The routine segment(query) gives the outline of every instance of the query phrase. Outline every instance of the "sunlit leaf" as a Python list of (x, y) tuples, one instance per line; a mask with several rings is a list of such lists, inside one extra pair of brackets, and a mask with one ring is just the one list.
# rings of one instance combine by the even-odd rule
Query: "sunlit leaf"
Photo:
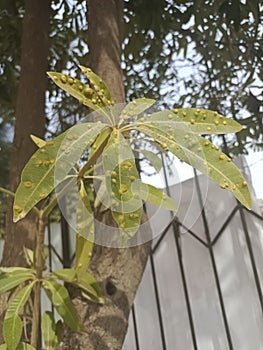
[(3, 325), (3, 336), (5, 341), (7, 345), (10, 350), (15, 350), (20, 340), (22, 333), (23, 323), (19, 316), (20, 311), (22, 310), (28, 300), (34, 284), (36, 282), (32, 282), (26, 286), (21, 289), (13, 298), (7, 309), (4, 320)]
[(104, 81), (89, 68), (80, 65), (79, 68), (80, 66), (81, 71), (85, 74), (89, 81), (93, 89), (96, 91), (97, 95), (105, 105), (113, 105), (113, 102), (109, 89)]
[(134, 100), (125, 106), (121, 113), (120, 118), (120, 120), (125, 120), (131, 117), (136, 116), (143, 112), (149, 108), (156, 102), (154, 99), (140, 98)]
[(40, 148), (45, 146), (46, 145), (46, 141), (34, 135), (30, 135), (30, 137), (35, 144)]
[(80, 103), (94, 110), (100, 109), (104, 107), (104, 105), (94, 90), (83, 83), (79, 80), (63, 74), (55, 72), (48, 72), (49, 77), (54, 81), (54, 83), (72, 96), (79, 100)]
[(29, 269), (26, 269), (16, 268), (18, 270), (15, 270), (15, 268), (11, 268), (12, 269), (9, 273), (6, 267), (5, 269), (2, 268), (1, 270), (7, 271), (0, 274), (0, 293), (3, 293), (8, 291), (11, 290), (27, 280), (34, 279), (35, 277), (33, 273), (33, 270)]
[(62, 285), (54, 281), (50, 280), (43, 280), (43, 286), (49, 298), (59, 314), (67, 325), (75, 331), (80, 332), (82, 329), (78, 316), (71, 301), (70, 297), (66, 288)]
[(242, 130), (242, 126), (237, 122), (233, 119), (227, 118), (213, 111), (193, 108), (181, 108), (183, 109), (168, 110), (157, 112), (150, 115), (146, 118), (144, 118), (138, 121), (147, 125), (151, 125), (158, 129), (159, 127), (164, 130), (169, 134), (172, 129), (181, 129), (184, 131), (190, 131), (194, 132), (198, 134), (218, 134), (233, 133)]
[(56, 350), (60, 342), (60, 339), (56, 331), (56, 324), (53, 313), (50, 311), (45, 311), (42, 316), (41, 324), (41, 328), (45, 346), (45, 350)]
[(46, 198), (52, 191), (56, 184), (64, 180), (68, 173), (79, 159), (83, 153), (94, 141), (105, 125), (101, 123), (84, 123), (75, 125), (71, 128), (51, 141), (47, 141), (45, 146), (36, 151), (24, 168), (22, 172), (21, 181), (15, 194), (14, 211), (14, 220), (15, 222), (21, 219), (42, 199)]
[(130, 146), (119, 130), (115, 130), (112, 134), (109, 140), (102, 158), (103, 158), (103, 166), (106, 177), (106, 189), (111, 199), (111, 206), (112, 214), (122, 233), (126, 238), (130, 237), (138, 230), (140, 223), (142, 211), (142, 202), (140, 198), (132, 193), (131, 188), (131, 184), (135, 181), (139, 179), (139, 175), (136, 166), (134, 157)]
[(234, 195), (242, 204), (248, 208), (251, 208), (251, 199), (247, 184), (244, 178), (238, 168), (234, 164), (229, 157), (222, 153), (219, 148), (214, 145), (209, 141), (202, 137), (189, 132), (183, 132), (179, 129), (173, 129), (169, 134), (165, 133), (165, 129), (144, 126), (139, 127), (142, 132), (158, 141), (159, 144), (166, 150), (168, 150), (183, 161), (189, 164), (201, 172), (209, 177), (222, 188), (231, 191)]

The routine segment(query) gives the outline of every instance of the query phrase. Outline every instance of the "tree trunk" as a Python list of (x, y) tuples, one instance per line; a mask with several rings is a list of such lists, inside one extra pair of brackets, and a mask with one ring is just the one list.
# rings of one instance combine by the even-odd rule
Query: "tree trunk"
[[(15, 192), (20, 179), (22, 169), (36, 148), (28, 135), (33, 134), (43, 137), (45, 130), (45, 93), (47, 85), (47, 80), (46, 71), (48, 70), (49, 30), (50, 1), (34, 0), (25, 0), (25, 13), (23, 21), (23, 28), (21, 50), (21, 73), (18, 91), (15, 116), (15, 133), (11, 153), (10, 176), (9, 187), (11, 191)], [(33, 248), (36, 230), (36, 217), (32, 213), (20, 222), (14, 224), (12, 220), (12, 208), (13, 200), (10, 200), (6, 217), (5, 239), (5, 243), (2, 262), (2, 266), (25, 266), (26, 263), (23, 254), (23, 246)], [(4, 296), (1, 296), (0, 303), (0, 311), (3, 311), (5, 305)]]
[[(69, 330), (65, 332), (63, 344), (67, 349), (82, 350), (121, 350), (127, 330), (129, 313), (135, 297), (136, 292), (142, 277), (150, 250), (150, 243), (146, 243), (131, 248), (123, 249), (112, 248), (95, 245), (90, 267), (90, 271), (100, 283), (105, 297), (105, 304), (101, 306), (88, 302), (80, 297), (75, 289), (73, 301), (84, 325), (85, 333), (77, 334)], [(106, 81), (112, 93), (113, 98), (116, 102), (120, 103), (125, 101), (123, 81), (121, 66), (121, 26), (123, 18), (123, 0), (87, 0), (88, 12), (88, 41), (92, 69)], [(139, 231), (137, 235), (151, 235), (150, 225), (146, 223)], [(106, 224), (113, 225), (113, 219), (108, 211), (101, 220)], [(147, 222), (146, 215), (142, 221)]]

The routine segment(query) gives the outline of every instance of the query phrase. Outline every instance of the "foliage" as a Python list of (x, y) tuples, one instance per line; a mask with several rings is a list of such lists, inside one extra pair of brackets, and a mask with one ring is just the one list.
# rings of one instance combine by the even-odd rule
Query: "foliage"
[[(13, 267), (1, 269), (0, 282), (0, 293), (13, 291), (4, 319), (3, 332), (5, 343), (1, 348), (10, 350), (21, 349), (33, 349), (36, 341), (31, 340), (31, 346), (20, 342), (23, 325), (21, 314), (33, 290), (35, 295), (35, 321), (38, 317), (40, 305), (36, 298), (42, 287), (64, 323), (77, 332), (82, 332), (82, 326), (66, 288), (59, 282), (64, 282), (80, 289), (83, 296), (95, 302), (104, 303), (98, 283), (87, 271), (92, 252), (94, 235), (94, 218), (95, 212), (110, 210), (119, 230), (121, 245), (125, 246), (127, 241), (137, 232), (140, 225), (144, 200), (169, 210), (176, 211), (177, 207), (173, 200), (157, 188), (141, 182), (136, 164), (132, 139), (140, 135), (151, 143), (156, 143), (165, 153), (169, 151), (205, 174), (222, 187), (231, 191), (239, 201), (247, 207), (251, 209), (251, 201), (246, 182), (232, 161), (202, 135), (238, 132), (242, 127), (236, 121), (226, 118), (216, 112), (194, 108), (166, 110), (149, 114), (144, 113), (155, 103), (153, 99), (140, 98), (131, 102), (123, 108), (119, 114), (106, 84), (88, 68), (80, 67), (89, 82), (89, 87), (77, 79), (60, 73), (47, 73), (57, 85), (76, 98), (83, 104), (99, 113), (102, 121), (90, 123), (82, 123), (75, 125), (52, 140), (44, 141), (35, 136), (31, 136), (38, 149), (29, 160), (22, 173), (21, 180), (15, 195), (14, 210), (14, 221), (22, 220), (33, 208), (39, 217), (39, 229), (35, 251), (24, 249), (30, 268)], [(45, 267), (43, 246), (44, 238), (44, 221), (53, 210), (59, 198), (65, 194), (68, 189), (77, 183), (79, 196), (77, 208), (76, 245), (76, 267), (43, 274)], [(52, 312), (47, 311), (42, 316), (42, 329), (46, 349), (55, 349), (60, 342), (62, 321), (56, 322)], [(137, 149), (136, 152), (144, 152), (158, 169), (158, 164), (150, 151)], [(48, 204), (40, 209), (36, 207), (36, 203), (49, 196), (50, 200)], [(93, 183), (97, 179), (100, 184), (98, 192), (94, 191)], [(58, 188), (56, 195), (51, 194)]]

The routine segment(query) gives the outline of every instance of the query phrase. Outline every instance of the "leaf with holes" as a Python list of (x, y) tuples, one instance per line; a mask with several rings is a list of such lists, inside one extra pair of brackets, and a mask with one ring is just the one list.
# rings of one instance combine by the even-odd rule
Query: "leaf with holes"
[(34, 281), (21, 289), (13, 298), (10, 303), (6, 312), (3, 324), (3, 335), (5, 342), (7, 345), (9, 350), (15, 350), (17, 347), (21, 337), (22, 333), (23, 323), (19, 316), (20, 311), (22, 310), (28, 300), (33, 287), (36, 281)]
[(109, 140), (105, 150), (102, 156), (104, 171), (106, 175), (106, 189), (111, 199), (111, 209), (113, 217), (121, 231), (122, 236), (128, 238), (134, 235), (137, 231), (139, 227), (142, 213), (142, 202), (140, 198), (132, 193), (131, 186), (134, 181), (139, 180), (139, 175), (137, 170), (133, 153), (129, 144), (125, 139), (119, 130), (114, 130)]
[(101, 123), (85, 123), (75, 125), (71, 128), (51, 141), (47, 141), (45, 146), (37, 150), (27, 163), (22, 172), (21, 181), (15, 194), (14, 211), (14, 220), (15, 222), (23, 218), (40, 200), (45, 198), (51, 193), (55, 186), (62, 182), (66, 177), (68, 173), (74, 166), (84, 152), (95, 140), (97, 136), (103, 129), (105, 125)]
[(43, 280), (43, 286), (45, 290), (47, 295), (57, 311), (67, 325), (75, 331), (78, 332), (82, 331), (82, 327), (79, 319), (75, 309), (71, 301), (70, 297), (66, 288), (62, 285), (54, 281), (50, 280)]
[(159, 126), (158, 130), (151, 126), (141, 125), (139, 130), (152, 138), (159, 141), (158, 142), (164, 149), (169, 151), (179, 158), (181, 160), (189, 164), (209, 177), (222, 188), (231, 191), (238, 200), (245, 206), (250, 209), (252, 205), (249, 190), (246, 182), (240, 171), (233, 163), (230, 158), (220, 151), (218, 147), (214, 145), (209, 141), (204, 138), (193, 133), (188, 132), (184, 133), (179, 129), (174, 129), (168, 134), (165, 132), (166, 128), (161, 129)]
[(218, 134), (233, 133), (242, 130), (242, 126), (237, 122), (233, 119), (227, 118), (213, 111), (193, 108), (181, 108), (183, 109), (168, 110), (157, 112), (150, 115), (146, 118), (140, 119), (137, 122), (145, 124), (164, 131), (168, 134), (173, 130), (178, 129), (182, 129), (183, 132), (193, 132), (199, 134)]

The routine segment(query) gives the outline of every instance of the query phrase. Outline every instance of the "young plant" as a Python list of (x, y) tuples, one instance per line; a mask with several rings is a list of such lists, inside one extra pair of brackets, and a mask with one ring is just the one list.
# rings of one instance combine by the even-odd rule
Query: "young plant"
[[(66, 288), (58, 280), (71, 284), (81, 289), (88, 298), (96, 302), (104, 302), (97, 282), (87, 271), (92, 251), (92, 243), (94, 239), (94, 225), (95, 213), (110, 210), (119, 232), (119, 246), (125, 246), (140, 227), (144, 201), (174, 211), (178, 210), (175, 201), (157, 188), (141, 181), (136, 164), (133, 142), (139, 136), (160, 148), (164, 152), (170, 152), (183, 161), (191, 165), (212, 179), (215, 183), (228, 190), (247, 208), (251, 208), (251, 200), (247, 184), (241, 173), (228, 156), (202, 135), (232, 133), (241, 130), (241, 125), (212, 111), (193, 108), (166, 110), (144, 115), (144, 112), (154, 104), (154, 100), (145, 98), (137, 99), (128, 104), (120, 111), (112, 99), (109, 89), (101, 79), (88, 68), (79, 66), (90, 84), (86, 85), (79, 80), (60, 73), (48, 72), (51, 79), (61, 88), (79, 100), (80, 103), (95, 111), (97, 122), (86, 122), (75, 125), (51, 141), (44, 141), (32, 135), (32, 139), (39, 147), (24, 168), (15, 196), (14, 207), (14, 222), (23, 219), (31, 210), (35, 210), (39, 218), (39, 230), (36, 234), (36, 246), (34, 252), (26, 254), (31, 257), (31, 266), (27, 268), (2, 268), (0, 278), (0, 292), (14, 291), (5, 316), (3, 333), (6, 344), (0, 348), (12, 350), (36, 347), (37, 341), (41, 289), (44, 289), (50, 300), (65, 323), (77, 332), (82, 330), (80, 322), (72, 304)], [(73, 186), (77, 184), (76, 231), (76, 267), (45, 274), (44, 241), (45, 221), (58, 202)], [(54, 349), (58, 346), (60, 339), (61, 320), (56, 323), (52, 312), (45, 312), (42, 317), (42, 330), (47, 349)], [(31, 340), (31, 347), (20, 342), (23, 324), (19, 315), (29, 298), (34, 290), (34, 310)], [(155, 166), (160, 167), (152, 151), (136, 149), (147, 157)], [(49, 203), (41, 209), (36, 208), (38, 202), (49, 197)], [(17, 288), (22, 282), (24, 286), (21, 290)]]

